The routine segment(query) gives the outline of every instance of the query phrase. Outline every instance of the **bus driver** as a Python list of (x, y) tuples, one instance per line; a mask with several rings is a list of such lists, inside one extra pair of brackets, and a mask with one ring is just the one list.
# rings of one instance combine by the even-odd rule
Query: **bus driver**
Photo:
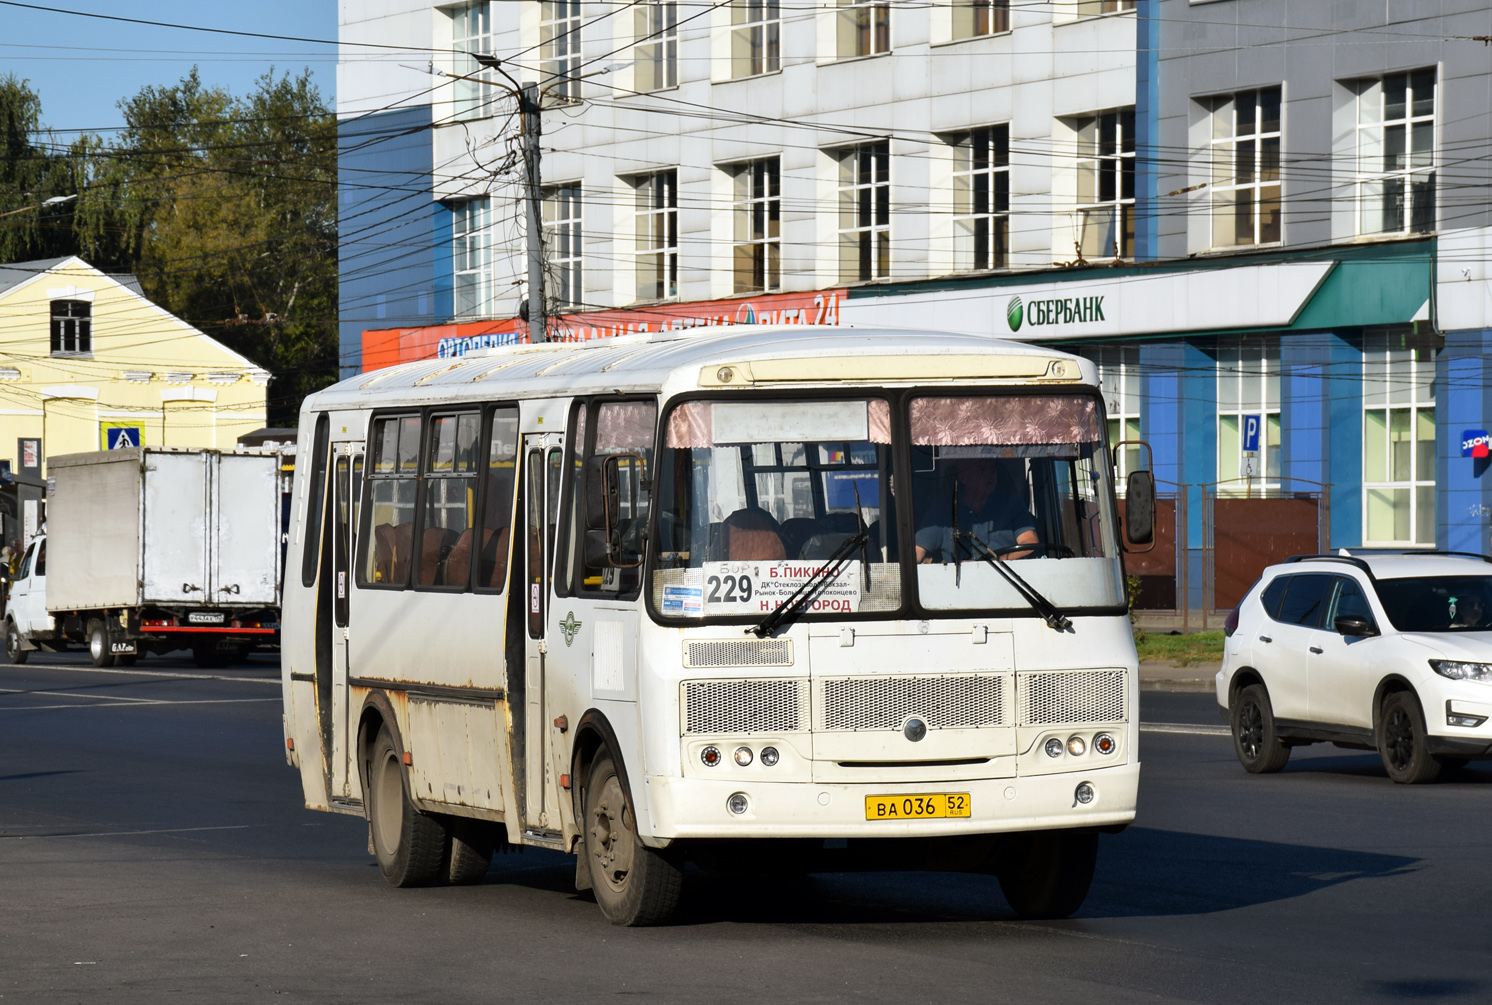
[[(1030, 550), (1005, 551), (1018, 546), (1039, 544), (1035, 519), (1024, 504), (1016, 485), (1001, 493), (1000, 460), (978, 457), (957, 459), (953, 463), (956, 484), (957, 525), (960, 531), (971, 534), (1003, 559), (1020, 559), (1032, 554)], [(959, 560), (981, 559), (985, 557), (976, 546), (966, 542), (958, 544), (955, 552), (954, 528), (951, 523), (954, 500), (950, 497), (933, 504), (930, 514), (934, 521), (916, 532), (916, 558), (919, 563), (948, 563)]]

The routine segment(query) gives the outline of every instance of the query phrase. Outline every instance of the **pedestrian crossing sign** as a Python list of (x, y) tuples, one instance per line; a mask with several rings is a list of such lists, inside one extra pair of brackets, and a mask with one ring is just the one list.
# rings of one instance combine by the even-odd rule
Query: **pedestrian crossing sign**
[(126, 425), (111, 425), (103, 426), (103, 449), (108, 450), (126, 449), (142, 445), (142, 430), (140, 426)]

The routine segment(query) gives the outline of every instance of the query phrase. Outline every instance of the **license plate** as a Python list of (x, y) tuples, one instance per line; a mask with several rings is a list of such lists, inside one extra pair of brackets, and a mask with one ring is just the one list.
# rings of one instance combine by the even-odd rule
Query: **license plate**
[(971, 801), (968, 793), (941, 793), (935, 794), (868, 796), (865, 801), (866, 820), (893, 820), (947, 818), (968, 818), (971, 814)]
[(225, 619), (224, 614), (213, 612), (191, 612), (188, 617), (189, 624), (215, 624), (219, 625), (223, 624)]

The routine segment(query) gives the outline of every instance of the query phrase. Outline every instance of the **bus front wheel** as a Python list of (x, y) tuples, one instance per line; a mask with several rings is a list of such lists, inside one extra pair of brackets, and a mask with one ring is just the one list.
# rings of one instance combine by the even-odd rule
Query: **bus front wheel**
[(637, 834), (630, 804), (610, 753), (602, 751), (593, 764), (584, 793), (584, 849), (594, 894), (605, 917), (615, 925), (640, 926), (659, 924), (669, 919), (677, 907), (682, 889), (682, 870), (671, 858), (642, 844)]
[(443, 879), (449, 835), (443, 822), (418, 810), (407, 797), (399, 754), (387, 725), (381, 727), (373, 745), (368, 770), (369, 817), (373, 848), (381, 872), (390, 884), (397, 887), (426, 886)]
[(1010, 905), (1020, 917), (1031, 919), (1065, 918), (1077, 911), (1087, 896), (1096, 864), (1098, 831), (1085, 829), (1032, 832), (1009, 836), (1001, 850), (996, 871), (1002, 891)]

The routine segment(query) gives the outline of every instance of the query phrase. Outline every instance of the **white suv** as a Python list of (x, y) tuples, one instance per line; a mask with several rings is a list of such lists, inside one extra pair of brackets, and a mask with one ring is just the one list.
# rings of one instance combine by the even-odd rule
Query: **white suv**
[(1276, 772), (1285, 766), (1292, 746), (1326, 741), (1351, 749), (1378, 750), (1390, 778), (1399, 783), (1433, 782), (1442, 769), (1492, 755), (1492, 558), (1459, 553), (1425, 552), (1343, 554), (1301, 556), (1267, 569), (1225, 621), (1225, 657), (1216, 678), (1217, 698), (1229, 722), (1239, 760), (1250, 773)]

